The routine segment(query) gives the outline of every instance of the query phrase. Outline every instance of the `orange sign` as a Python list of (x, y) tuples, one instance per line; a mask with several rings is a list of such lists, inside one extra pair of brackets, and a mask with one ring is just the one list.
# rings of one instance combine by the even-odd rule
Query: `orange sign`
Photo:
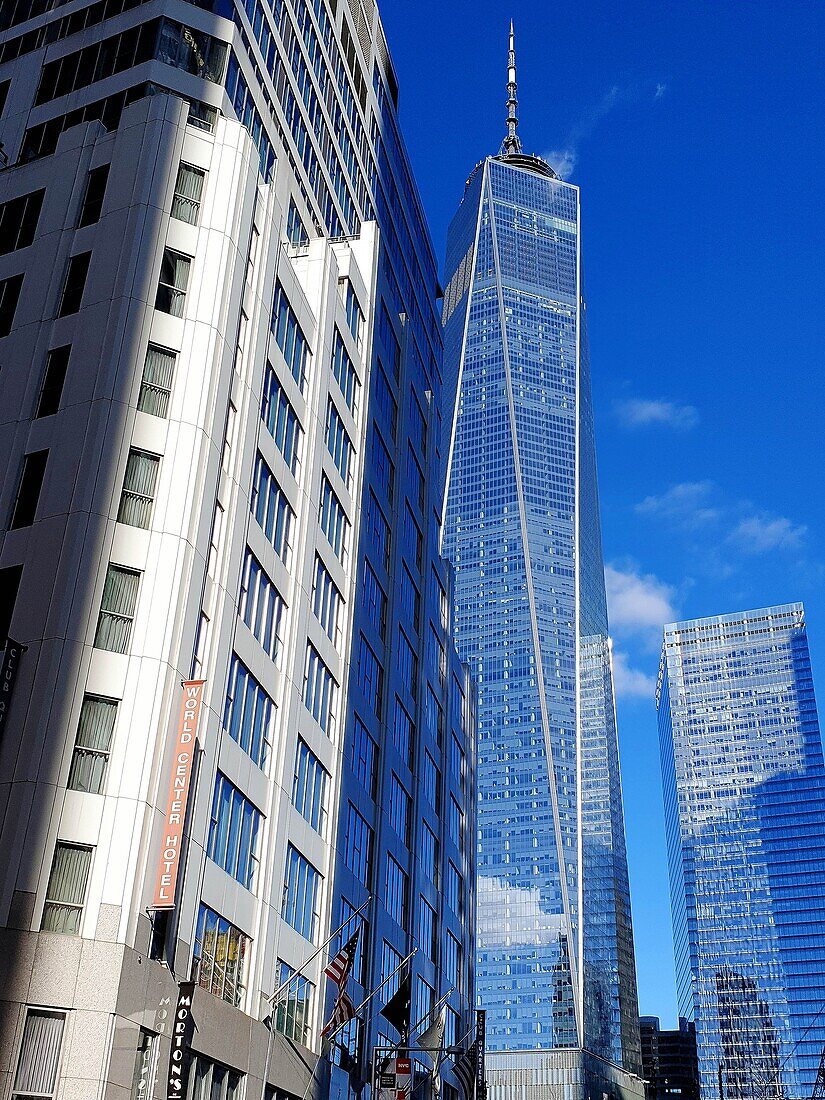
[(158, 862), (154, 896), (151, 907), (156, 910), (174, 909), (177, 879), (179, 870), (184, 823), (189, 796), (195, 749), (195, 739), (202, 702), (204, 680), (183, 682), (183, 695), (171, 773), (169, 777), (165, 828)]

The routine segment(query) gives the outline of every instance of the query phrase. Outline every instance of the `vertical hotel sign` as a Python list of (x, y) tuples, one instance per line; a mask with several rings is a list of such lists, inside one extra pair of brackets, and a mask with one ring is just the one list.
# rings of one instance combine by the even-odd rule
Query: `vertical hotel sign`
[(157, 864), (155, 887), (152, 908), (158, 910), (174, 909), (177, 883), (180, 864), (184, 825), (192, 778), (195, 749), (195, 739), (202, 702), (205, 680), (182, 682), (183, 693), (171, 771), (168, 777), (165, 826)]

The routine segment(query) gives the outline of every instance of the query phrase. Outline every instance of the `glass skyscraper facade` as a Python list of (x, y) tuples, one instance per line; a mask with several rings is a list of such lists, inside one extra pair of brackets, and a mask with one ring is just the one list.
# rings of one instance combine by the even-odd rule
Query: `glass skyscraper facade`
[(461, 658), (469, 663), (478, 687), (477, 991), (488, 1013), (488, 1046), (493, 1052), (582, 1048), (625, 1069), (638, 1070), (640, 1060), (630, 906), (599, 517), (589, 368), (581, 278), (579, 189), (558, 179), (544, 160), (523, 154), (515, 132), (515, 69), (511, 52), (509, 129), (502, 153), (476, 166), (449, 232), (445, 276), (445, 387), (456, 396), (450, 439), (443, 551), (455, 567), (454, 635)]
[(802, 605), (790, 605), (684, 622), (666, 627), (657, 694), (680, 1014), (695, 1023), (702, 1097), (727, 1100), (808, 1100), (825, 1043), (825, 785), (822, 749)]

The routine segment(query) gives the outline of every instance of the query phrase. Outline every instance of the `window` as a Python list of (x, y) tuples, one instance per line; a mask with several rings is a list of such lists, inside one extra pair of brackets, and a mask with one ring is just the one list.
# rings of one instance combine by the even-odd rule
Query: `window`
[(88, 175), (86, 188), (78, 224), (78, 228), (97, 223), (100, 219), (110, 168), (109, 163), (90, 170)]
[(4, 645), (11, 627), (11, 622), (19, 590), (23, 567), (21, 564), (0, 569), (0, 644)]
[(27, 1008), (22, 1041), (13, 1085), (12, 1100), (22, 1100), (35, 1097), (47, 1100), (55, 1096), (65, 1020), (65, 1013), (37, 1008)]
[(163, 418), (167, 417), (176, 364), (177, 352), (170, 350), (149, 343), (147, 350), (138, 401), (138, 410)]
[(117, 653), (125, 653), (129, 643), (137, 601), (141, 573), (110, 564), (107, 571), (94, 642), (95, 647)]
[(274, 1025), (276, 1030), (282, 1033), (289, 1039), (307, 1045), (310, 1038), (310, 1025), (315, 987), (312, 983), (283, 960), (278, 960), (277, 982), (279, 986), (295, 975), (293, 979), (283, 992), (275, 1011)]
[(307, 647), (307, 656), (304, 689), (304, 700), (307, 708), (327, 735), (331, 737), (334, 729), (335, 716), (334, 712), (337, 684), (317, 650), (310, 643)]
[(188, 1078), (190, 1086), (187, 1092), (187, 1100), (239, 1100), (241, 1093), (241, 1074), (201, 1054), (189, 1053)]
[(444, 688), (447, 668), (446, 651), (436, 632), (435, 628), (430, 624), (427, 642), (427, 665), (428, 673), (433, 684), (437, 684)]
[(340, 917), (341, 930), (340, 935), (340, 944), (346, 944), (355, 932), (359, 932), (352, 968), (352, 975), (355, 981), (363, 984), (364, 974), (363, 964), (369, 932), (369, 926), (362, 913), (356, 914), (357, 907), (342, 896), (341, 900)]
[(75, 255), (70, 258), (58, 313), (59, 318), (79, 312), (91, 259), (91, 251)]
[(461, 743), (454, 733), (450, 739), (450, 769), (452, 774), (456, 777), (460, 784), (463, 783), (465, 772), (465, 754)]
[(414, 732), (413, 721), (396, 695), (393, 726), (393, 741), (401, 757), (408, 765), (412, 766), (414, 744), (413, 740)]
[(321, 486), (321, 498), (319, 516), (319, 523), (336, 556), (342, 564), (346, 565), (349, 530), (350, 526), (342, 504), (336, 495), (328, 479), (323, 474)]
[(31, 526), (34, 522), (48, 457), (48, 450), (42, 450), (25, 455), (22, 472), (17, 495), (10, 523), (10, 530)]
[(398, 969), (402, 962), (402, 955), (397, 951), (385, 939), (382, 946), (382, 963), (381, 974), (382, 982), (385, 982), (386, 996), (387, 1000), (396, 992), (400, 983), (401, 973)]
[(17, 306), (23, 281), (23, 274), (18, 274), (0, 281), (0, 338), (8, 335), (12, 327)]
[(233, 653), (231, 659), (223, 718), (223, 727), (259, 767), (266, 768), (272, 743), (272, 730), (276, 708), (273, 701), (242, 661)]
[(440, 773), (430, 753), (425, 751), (424, 755), (423, 776), (423, 789), (425, 797), (435, 809), (437, 814), (440, 813)]
[(160, 462), (160, 457), (133, 448), (129, 453), (117, 517), (119, 522), (144, 529), (149, 529)]
[(349, 279), (342, 280), (344, 287), (344, 302), (348, 328), (360, 349), (363, 315), (353, 285)]
[(414, 1015), (414, 1019), (419, 1020), (425, 1020), (429, 1018), (435, 999), (435, 990), (423, 979), (420, 976), (417, 981), (416, 989)]
[(45, 190), (39, 190), (0, 204), (0, 255), (4, 255), (28, 246), (33, 242), (42, 206)]
[(285, 494), (266, 461), (258, 454), (255, 467), (250, 504), (251, 512), (283, 563), (288, 565), (291, 547), (291, 537), (295, 514)]
[(282, 632), (286, 606), (281, 596), (257, 559), (247, 547), (242, 574), (238, 613), (268, 655), (273, 661), (278, 659), (282, 645)]
[(355, 417), (357, 411), (357, 396), (360, 385), (353, 363), (344, 346), (340, 333), (335, 330), (332, 364), (333, 373), (348, 407)]
[(393, 492), (394, 469), (389, 452), (377, 429), (374, 425), (372, 439), (372, 468), (376, 485), (382, 490), (388, 501), (392, 502)]
[(397, 378), (399, 373), (401, 356), (400, 345), (394, 331), (386, 305), (382, 299), (379, 317), (379, 336), (391, 356), (394, 372)]
[(297, 743), (292, 793), (293, 806), (314, 829), (321, 834), (325, 833), (327, 818), (327, 785), (329, 774), (309, 747), (303, 740), (299, 739)]
[(179, 318), (183, 316), (192, 260), (189, 257), (166, 247), (162, 260), (158, 287), (155, 302), (155, 309)]
[(360, 640), (358, 658), (358, 683), (366, 702), (376, 717), (380, 717), (382, 701), (383, 679), (383, 670), (374, 652), (362, 634)]
[(235, 440), (237, 410), (231, 399), (228, 404), (225, 425), (224, 438), (221, 456), (221, 467), (224, 472), (231, 473), (231, 468), (232, 452)]
[(306, 380), (306, 370), (310, 356), (308, 343), (299, 324), (295, 313), (281, 285), (279, 283), (275, 296), (272, 321), (272, 330), (277, 343), (292, 374), (302, 391)]
[(287, 222), (286, 233), (287, 239), (292, 246), (303, 246), (309, 244), (309, 235), (296, 205), (294, 199), (290, 198)]
[(178, 170), (171, 210), (172, 217), (192, 225), (198, 224), (201, 201), (205, 176), (205, 171), (181, 162)]
[(346, 865), (365, 886), (369, 886), (372, 866), (373, 838), (373, 830), (361, 814), (349, 802), (345, 841), (345, 859)]
[(401, 591), (400, 595), (401, 609), (413, 627), (417, 632), (420, 609), (420, 593), (407, 567), (403, 565), (401, 577)]
[(195, 634), (190, 680), (204, 678), (204, 667), (208, 650), (208, 645), (210, 622), (209, 618), (201, 609)]
[(329, 398), (325, 437), (327, 448), (339, 473), (347, 489), (351, 489), (352, 475), (352, 460), (354, 452), (353, 445), (342, 419), (333, 401)]
[(215, 783), (208, 838), (207, 855), (243, 886), (250, 890), (254, 888), (257, 866), (257, 839), (261, 815), (255, 806), (221, 773), (217, 771)]
[(426, 729), (440, 747), (442, 743), (444, 725), (443, 716), (443, 710), (435, 694), (428, 683), (426, 690), (425, 713)]
[(375, 795), (377, 776), (377, 744), (357, 714), (354, 719), (351, 748), (351, 757), (353, 772), (356, 778), (362, 785), (372, 799)]
[(390, 780), (389, 805), (389, 813), (391, 825), (405, 846), (409, 846), (409, 835), (411, 802), (410, 796), (397, 776), (393, 771)]
[(218, 559), (222, 545), (225, 515), (223, 507), (216, 500), (213, 516), (213, 521), (210, 536), (210, 544), (207, 562), (207, 573), (212, 577), (216, 576)]
[(363, 602), (367, 617), (383, 640), (386, 624), (386, 610), (387, 598), (369, 562), (365, 560), (363, 576)]
[(319, 872), (291, 843), (288, 847), (282, 910), (282, 918), (296, 931), (306, 939), (314, 942), (317, 936), (320, 920), (320, 885), (322, 880)]
[(404, 533), (405, 555), (409, 561), (413, 561), (419, 570), (421, 570), (423, 549), (423, 536), (408, 502), (406, 502), (404, 520)]
[(456, 938), (449, 931), (446, 936), (444, 961), (447, 981), (460, 993), (463, 989), (462, 956), (461, 946)]
[(261, 412), (262, 419), (291, 471), (295, 474), (299, 461), (299, 449), (302, 433), (298, 417), (271, 365), (267, 364)]
[(399, 628), (398, 636), (397, 665), (400, 681), (411, 696), (415, 695), (418, 672), (418, 659), (411, 644), (403, 631)]
[(415, 456), (411, 445), (408, 444), (406, 469), (409, 488), (409, 492), (414, 496), (418, 503), (420, 509), (424, 509), (425, 499), (425, 489), (424, 476), (420, 466)]
[(118, 704), (117, 700), (86, 694), (83, 699), (68, 781), (69, 789), (100, 794), (104, 788)]
[(46, 894), (46, 900), (40, 930), (78, 935), (85, 901), (93, 848), (57, 841)]
[(139, 1028), (136, 1054), (132, 1078), (132, 1085), (130, 1095), (130, 1100), (145, 1100), (149, 1097), (154, 1074), (155, 1062), (159, 1036), (142, 1027)]
[(457, 847), (461, 850), (463, 849), (463, 836), (464, 816), (460, 806), (451, 794), (448, 812), (448, 832), (450, 837)]
[(339, 618), (343, 600), (341, 593), (320, 557), (316, 555), (316, 564), (312, 595), (313, 605), (313, 611), (324, 631), (333, 643), (337, 644), (340, 636)]
[(437, 958), (437, 924), (435, 911), (421, 895), (419, 899), (418, 940), (419, 945), (429, 959), (435, 962)]
[(389, 525), (374, 494), (370, 491), (367, 507), (366, 518), (366, 532), (370, 545), (385, 569), (389, 569), (390, 559), (390, 530)]
[(407, 875), (401, 866), (392, 856), (388, 854), (387, 858), (385, 892), (385, 903), (389, 914), (405, 931), (407, 927)]
[(218, 83), (223, 79), (227, 49), (227, 44), (204, 32), (168, 19), (162, 19), (159, 38), (155, 56), (158, 60), (196, 76)]
[(65, 345), (48, 351), (45, 372), (34, 417), (39, 418), (55, 414), (59, 408), (71, 350), (71, 345)]
[(425, 873), (432, 883), (437, 887), (439, 879), (438, 873), (439, 859), (439, 846), (437, 837), (426, 823), (422, 822), (421, 835), (421, 863)]
[(455, 867), (452, 862), (448, 862), (446, 872), (446, 902), (450, 909), (461, 919), (463, 919), (464, 904), (463, 883), (461, 876)]
[(409, 434), (412, 446), (417, 453), (423, 457), (426, 451), (426, 422), (420, 405), (412, 388), (409, 395)]
[(245, 967), (246, 957), (251, 944), (249, 937), (210, 908), (200, 903), (194, 946), (194, 957), (198, 963), (198, 984), (214, 995), (237, 1007), (240, 1003), (244, 986)]
[(377, 368), (375, 386), (375, 404), (382, 414), (385, 425), (388, 427), (391, 437), (395, 438), (397, 426), (397, 404), (393, 395), (390, 383), (384, 370), (379, 361)]

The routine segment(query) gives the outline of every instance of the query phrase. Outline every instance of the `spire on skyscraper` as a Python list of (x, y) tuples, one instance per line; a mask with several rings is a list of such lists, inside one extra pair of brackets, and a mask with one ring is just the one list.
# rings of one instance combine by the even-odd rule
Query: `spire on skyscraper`
[(518, 112), (514, 31), (513, 22), (511, 18), (509, 36), (508, 71), (507, 129), (507, 134), (502, 145), (503, 154), (510, 155), (522, 152), (522, 145), (517, 134), (518, 120)]

